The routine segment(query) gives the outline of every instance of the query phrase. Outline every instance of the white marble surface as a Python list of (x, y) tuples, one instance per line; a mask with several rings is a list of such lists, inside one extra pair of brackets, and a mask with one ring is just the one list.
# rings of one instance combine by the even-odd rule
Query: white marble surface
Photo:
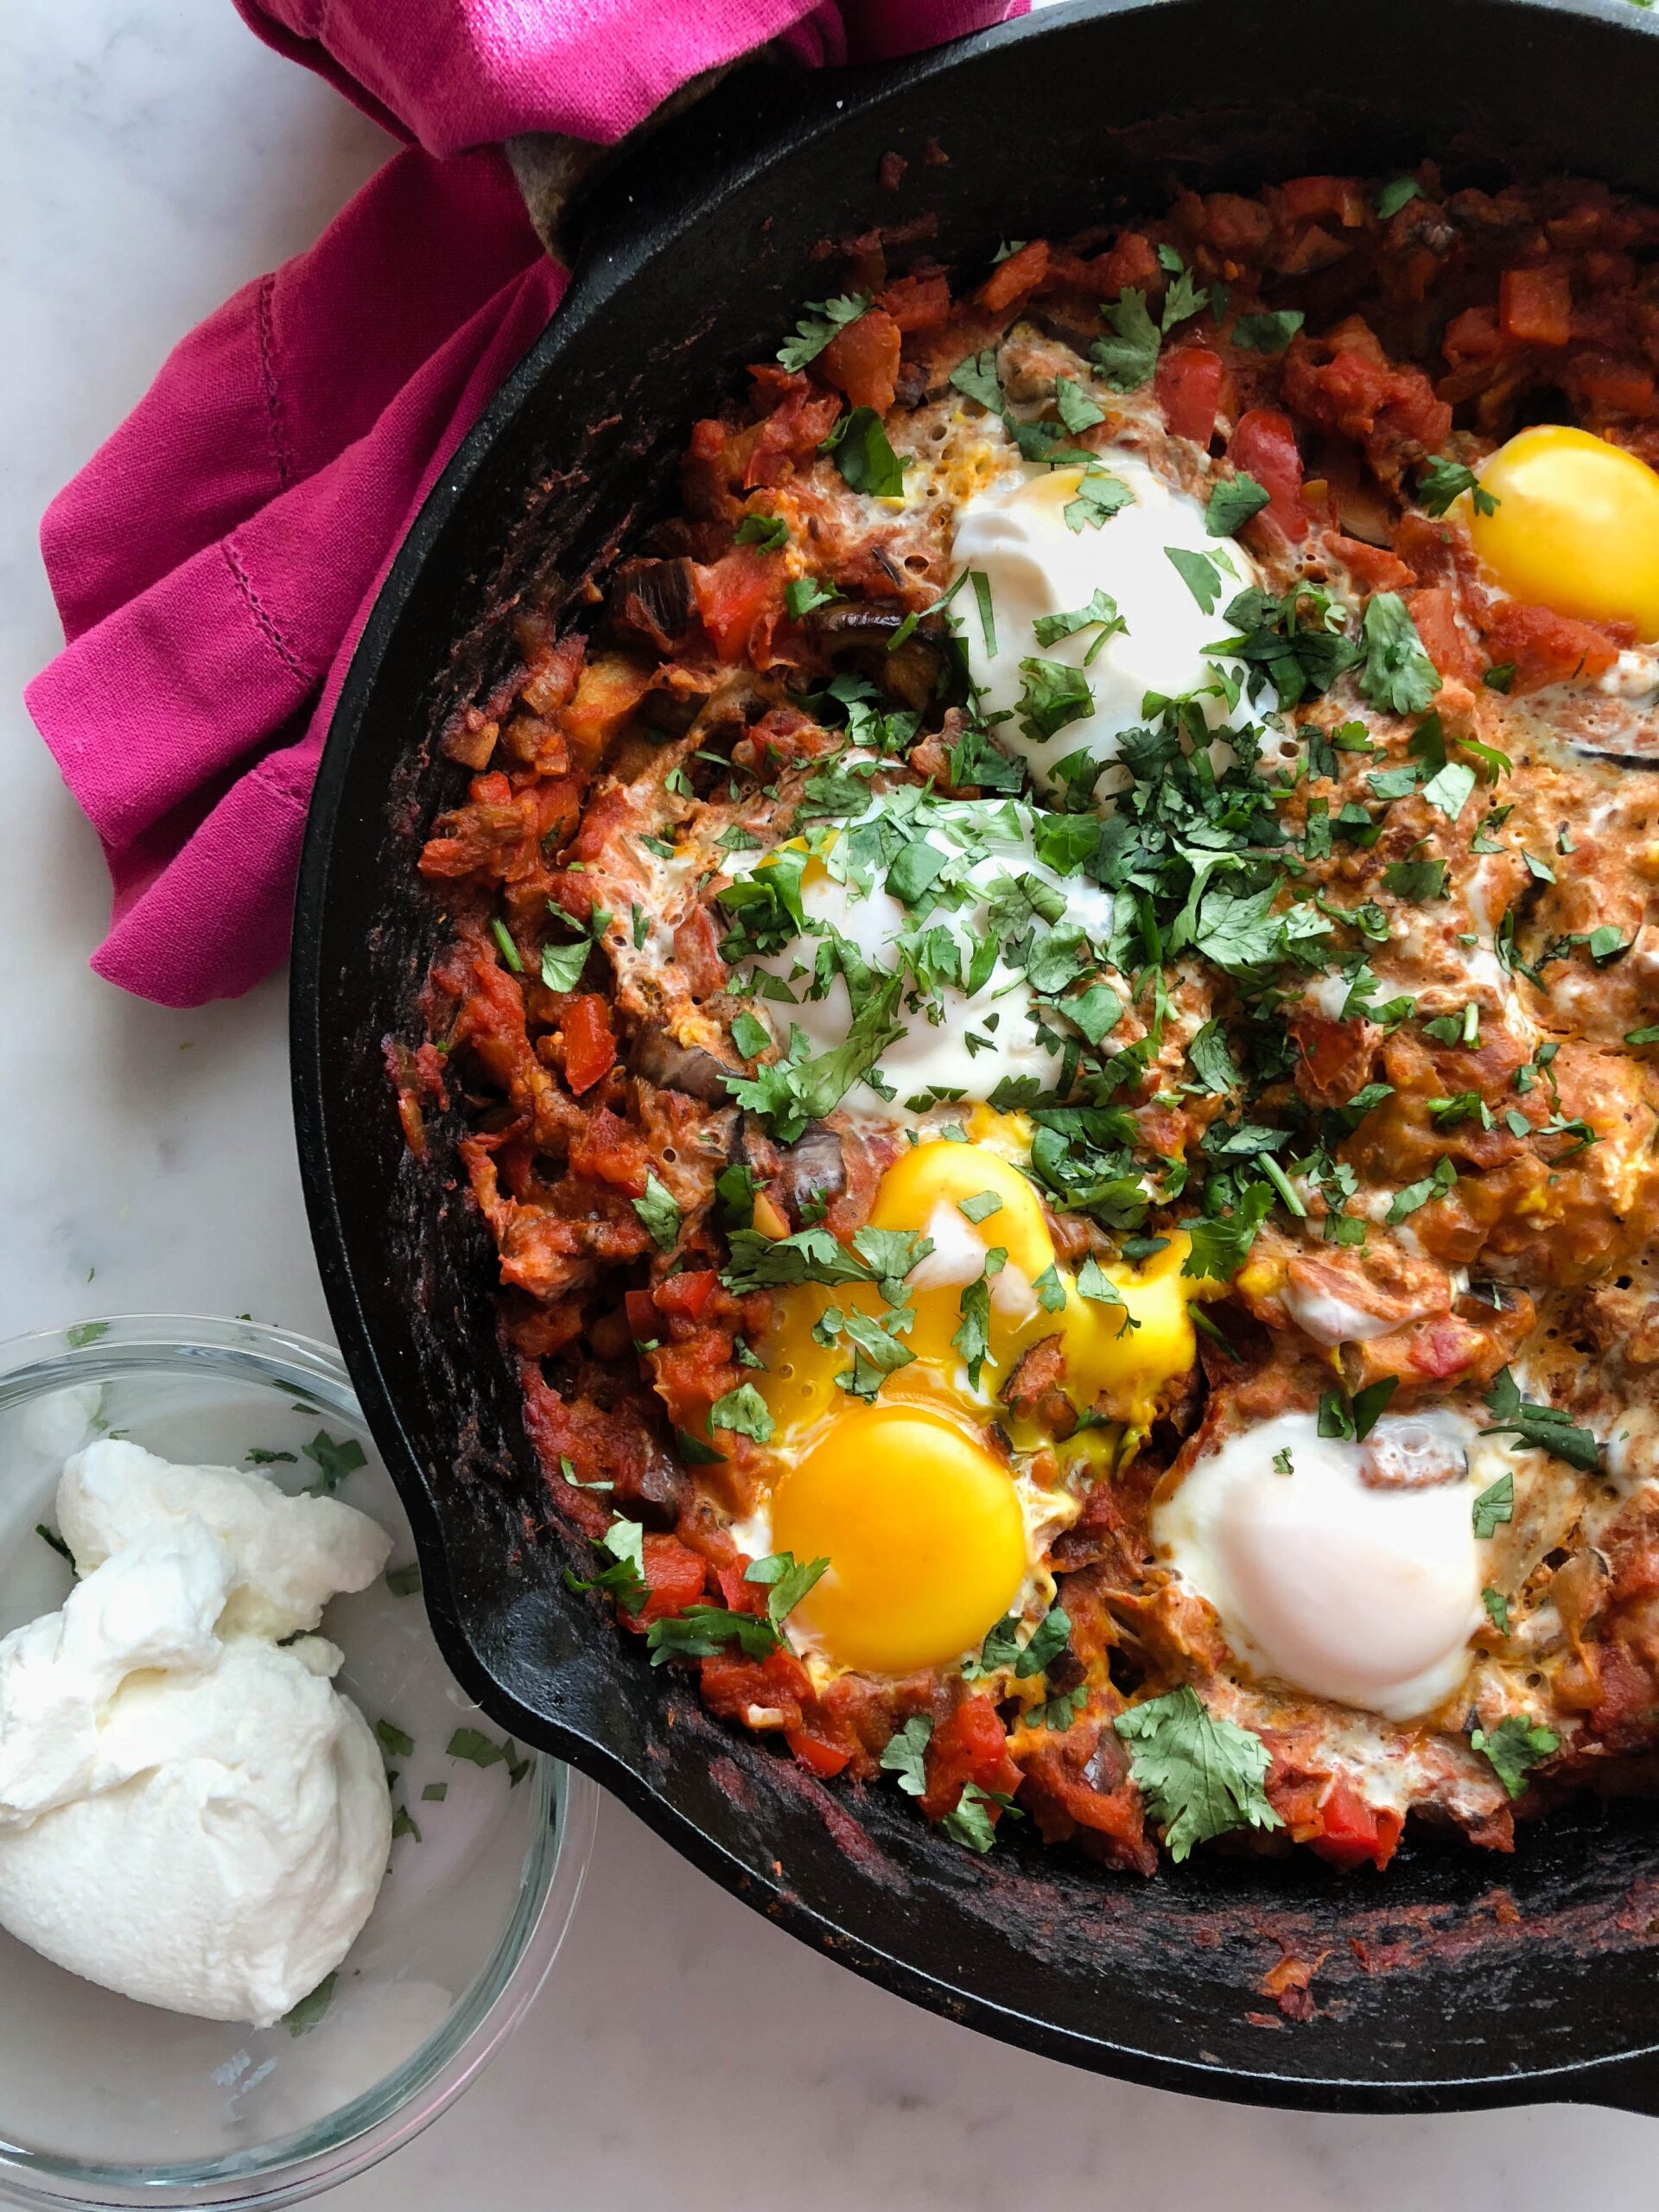
[[(0, 901), (5, 1076), (0, 1082), (0, 1334), (109, 1310), (244, 1312), (321, 1332), (327, 1321), (302, 1215), (286, 1094), (283, 984), (274, 981), (239, 1004), (178, 1016), (122, 998), (85, 969), (106, 909), (99, 855), (22, 714), (18, 690), (57, 640), (34, 538), (43, 503), (140, 393), (173, 340), (239, 283), (303, 244), (384, 155), (386, 142), (325, 87), (257, 48), (222, 0), (6, 0), (0, 58), (0, 736), (9, 798)], [(734, 1904), (612, 1805), (569, 1947), (527, 2025), (482, 2082), (410, 2151), (338, 2193), (341, 2212), (488, 2205), (491, 2212), (830, 2212), (855, 2204), (988, 2212), (1039, 2198), (1099, 2206), (1229, 2207), (1229, 2212), (1523, 2212), (1577, 2202), (1592, 2176), (1600, 2202), (1651, 2203), (1659, 2134), (1647, 2120), (1568, 2108), (1389, 2122), (1246, 2112), (1114, 2085), (999, 2047), (866, 1986)]]

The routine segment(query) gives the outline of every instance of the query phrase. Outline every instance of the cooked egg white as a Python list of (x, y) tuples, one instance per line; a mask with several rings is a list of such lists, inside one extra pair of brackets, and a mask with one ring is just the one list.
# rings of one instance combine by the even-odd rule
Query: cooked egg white
[[(1012, 803), (930, 801), (910, 817), (944, 862), (923, 899), (906, 906), (887, 888), (885, 867), (860, 861), (860, 831), (882, 815), (895, 817), (894, 793), (823, 842), (822, 855), (808, 860), (798, 888), (806, 929), (785, 948), (754, 963), (783, 986), (793, 1001), (757, 1000), (755, 1011), (766, 1018), (782, 1043), (791, 1026), (803, 1029), (816, 1054), (843, 1044), (853, 1014), (846, 977), (837, 971), (825, 984), (814, 972), (825, 940), (843, 938), (873, 970), (893, 968), (897, 939), (919, 929), (949, 932), (965, 976), (988, 926), (985, 902), (1020, 880), (1044, 887), (1065, 901), (1064, 923), (1103, 948), (1110, 935), (1114, 906), (1110, 893), (1081, 878), (1062, 879), (1033, 853), (1031, 810)], [(1047, 1087), (1058, 1067), (1065, 1023), (1051, 1005), (1043, 1010), (1042, 1023), (1054, 1043), (1041, 1042), (1031, 983), (1000, 956), (970, 994), (942, 982), (920, 1004), (899, 1007), (906, 1033), (882, 1052), (880, 1070), (899, 1100), (931, 1089), (957, 1098), (983, 1099), (1004, 1079), (1035, 1076)], [(870, 1094), (853, 1094), (848, 1109), (869, 1108)], [(763, 870), (771, 856), (759, 855), (746, 872)]]
[[(1090, 520), (1084, 471), (1026, 467), (964, 499), (957, 509), (952, 557), (956, 567), (985, 578), (993, 635), (988, 639), (976, 598), (964, 590), (955, 607), (984, 715), (1013, 717), (996, 725), (1000, 743), (1026, 760), (1039, 788), (1053, 787), (1052, 763), (1081, 748), (1109, 761), (1124, 731), (1144, 722), (1146, 696), (1198, 694), (1208, 727), (1219, 728), (1230, 712), (1209, 647), (1229, 633), (1222, 611), (1238, 592), (1261, 581), (1249, 556), (1235, 541), (1211, 537), (1198, 501), (1169, 486), (1142, 458), (1109, 448), (1100, 456), (1101, 468), (1130, 495), (1126, 504), (1099, 523)], [(1042, 739), (1022, 707), (1034, 658), (1084, 671), (1092, 696), (1092, 711)], [(1096, 591), (1107, 594), (1124, 626), (1104, 636), (1098, 622), (1043, 643), (1033, 627), (1038, 621), (1087, 608)], [(1169, 556), (1170, 550), (1208, 563), (1214, 587), (1208, 614)], [(1221, 660), (1236, 678), (1240, 664)], [(1265, 696), (1257, 712), (1275, 704)]]
[[(1319, 1435), (1314, 1415), (1288, 1413), (1233, 1436), (1195, 1464), (1154, 1510), (1152, 1531), (1156, 1553), (1215, 1608), (1233, 1654), (1257, 1675), (1400, 1721), (1429, 1713), (1455, 1692), (1470, 1666), (1469, 1639), (1481, 1623), (1484, 1541), (1474, 1535), (1472, 1501), (1513, 1464), (1507, 1451), (1462, 1414), (1439, 1409), (1378, 1424), (1363, 1445)], [(1361, 1478), (1367, 1458), (1384, 1483)]]

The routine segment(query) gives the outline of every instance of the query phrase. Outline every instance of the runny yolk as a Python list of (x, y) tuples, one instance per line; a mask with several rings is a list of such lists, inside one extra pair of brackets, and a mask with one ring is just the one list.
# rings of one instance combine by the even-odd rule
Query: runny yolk
[(1024, 1523), (1013, 1479), (998, 1459), (950, 1422), (918, 1407), (849, 1408), (779, 1482), (772, 1496), (773, 1545), (804, 1561), (825, 1557), (831, 1563), (795, 1616), (842, 1665), (890, 1675), (943, 1663), (975, 1647), (1012, 1605), (1027, 1569)]
[[(907, 1278), (908, 1320), (896, 1338), (913, 1357), (881, 1382), (881, 1402), (925, 1402), (976, 1422), (1001, 1420), (1018, 1449), (1031, 1449), (1046, 1440), (1039, 1423), (1014, 1417), (1001, 1396), (1022, 1356), (1045, 1339), (1059, 1337), (1065, 1360), (1061, 1388), (1074, 1409), (1143, 1429), (1151, 1421), (1166, 1384), (1191, 1370), (1197, 1351), (1188, 1303), (1200, 1287), (1181, 1273), (1189, 1242), (1178, 1233), (1141, 1267), (1109, 1263), (1081, 1278), (1096, 1294), (1085, 1295), (1071, 1267), (1059, 1262), (1036, 1192), (1014, 1163), (988, 1145), (937, 1140), (902, 1154), (883, 1176), (870, 1217), (871, 1228), (925, 1235), (934, 1247)], [(825, 1290), (809, 1286), (779, 1294), (758, 1383), (778, 1428), (772, 1448), (780, 1457), (847, 1414), (849, 1396), (836, 1379), (847, 1372), (850, 1356), (844, 1340), (819, 1341), (812, 1332), (830, 1306), (880, 1316), (882, 1302), (874, 1291), (855, 1285)], [(987, 1346), (976, 1387), (957, 1338), (963, 1326), (963, 1294), (982, 1277), (988, 1299)]]
[(1497, 503), (1491, 512), (1471, 512), (1469, 524), (1475, 550), (1494, 581), (1514, 599), (1592, 622), (1629, 621), (1644, 642), (1659, 639), (1659, 475), (1637, 456), (1582, 429), (1541, 424), (1522, 431), (1499, 449), (1480, 471), (1479, 489)]

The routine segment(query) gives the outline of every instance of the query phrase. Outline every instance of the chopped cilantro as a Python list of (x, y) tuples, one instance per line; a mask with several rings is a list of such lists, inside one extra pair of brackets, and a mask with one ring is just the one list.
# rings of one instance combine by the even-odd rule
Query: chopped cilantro
[(387, 1569), (384, 1579), (388, 1591), (393, 1595), (400, 1598), (418, 1594), (422, 1589), (422, 1574), (418, 1563), (412, 1563), (404, 1567)]
[(932, 1732), (932, 1722), (925, 1715), (913, 1715), (888, 1739), (877, 1761), (881, 1770), (896, 1775), (899, 1788), (907, 1795), (919, 1797), (926, 1789), (925, 1754)]
[(1451, 1160), (1442, 1157), (1429, 1177), (1396, 1191), (1384, 1217), (1389, 1226), (1396, 1225), (1426, 1205), (1445, 1198), (1452, 1189), (1456, 1181), (1456, 1169)]
[[(1232, 537), (1247, 521), (1271, 503), (1268, 490), (1249, 474), (1241, 471), (1215, 484), (1205, 509), (1205, 528), (1211, 537)], [(1205, 605), (1202, 610), (1208, 614), (1212, 607)]]
[(514, 975), (524, 975), (524, 965), (505, 922), (498, 917), (492, 919), (490, 925), (492, 934), (508, 970)]
[(1445, 515), (1459, 498), (1471, 493), (1475, 513), (1484, 516), (1495, 512), (1501, 501), (1480, 487), (1476, 473), (1465, 466), (1437, 456), (1423, 463), (1418, 477), (1419, 500), (1427, 513), (1438, 518)]
[(762, 1444), (769, 1441), (773, 1431), (772, 1419), (760, 1395), (752, 1383), (743, 1382), (715, 1401), (709, 1409), (709, 1430), (722, 1429)]
[(376, 1720), (374, 1732), (385, 1750), (394, 1757), (407, 1758), (412, 1755), (415, 1747), (413, 1738), (395, 1723), (385, 1719)]
[(1300, 310), (1281, 310), (1259, 313), (1238, 318), (1229, 334), (1234, 345), (1270, 355), (1282, 353), (1302, 327), (1306, 317)]
[(1441, 687), (1440, 675), (1423, 648), (1406, 603), (1396, 593), (1375, 592), (1367, 603), (1362, 627), (1365, 654), (1357, 680), (1361, 693), (1372, 706), (1402, 715), (1425, 710)]
[(1486, 1586), (1481, 1592), (1483, 1606), (1491, 1623), (1499, 1634), (1506, 1636), (1510, 1633), (1510, 1606), (1508, 1599), (1493, 1586)]
[(1008, 1817), (1018, 1820), (1024, 1816), (1004, 1793), (988, 1791), (970, 1781), (964, 1783), (956, 1808), (944, 1817), (940, 1824), (944, 1833), (965, 1847), (980, 1853), (988, 1853), (993, 1845), (995, 1830), (989, 1808), (998, 1806)]
[(1112, 334), (1096, 342), (1090, 349), (1090, 358), (1106, 382), (1117, 391), (1128, 391), (1145, 385), (1153, 375), (1160, 346), (1160, 334), (1148, 312), (1144, 290), (1128, 287), (1112, 304), (1102, 306), (1101, 313)]
[(564, 1578), (568, 1587), (577, 1592), (600, 1589), (613, 1595), (632, 1614), (638, 1615), (649, 1594), (643, 1563), (643, 1528), (637, 1522), (618, 1515), (598, 1541), (598, 1548), (608, 1554), (609, 1562), (595, 1577), (583, 1580), (566, 1568)]
[(738, 544), (753, 544), (765, 550), (778, 550), (788, 542), (789, 531), (787, 524), (780, 518), (756, 512), (746, 515), (740, 524), (734, 535), (734, 543)]
[(1375, 212), (1381, 219), (1387, 220), (1413, 200), (1422, 196), (1421, 188), (1416, 180), (1409, 176), (1402, 176), (1383, 186), (1376, 195), (1374, 203)]
[(1056, 410), (1063, 429), (1071, 435), (1080, 435), (1105, 419), (1103, 412), (1074, 381), (1062, 375), (1055, 378), (1055, 395)]
[(645, 1195), (632, 1201), (632, 1208), (659, 1250), (671, 1251), (677, 1240), (683, 1220), (679, 1205), (652, 1170), (647, 1170)]
[(804, 576), (791, 581), (785, 586), (785, 597), (786, 610), (792, 620), (799, 620), (810, 612), (839, 598), (841, 594), (835, 587), (817, 577)]
[(1165, 1827), (1165, 1844), (1177, 1864), (1185, 1860), (1194, 1845), (1245, 1827), (1270, 1830), (1283, 1824), (1262, 1791), (1271, 1758), (1262, 1738), (1226, 1719), (1212, 1717), (1189, 1685), (1131, 1708), (1116, 1717), (1114, 1728), (1131, 1746), (1131, 1777), (1146, 1798), (1148, 1812)]
[(880, 497), (901, 496), (904, 487), (904, 471), (909, 461), (894, 454), (880, 418), (874, 410), (867, 406), (855, 409), (838, 423), (826, 442), (844, 481), (854, 492)]
[(354, 1439), (334, 1440), (321, 1428), (312, 1440), (302, 1446), (302, 1453), (317, 1467), (318, 1474), (307, 1487), (308, 1494), (332, 1497), (348, 1475), (364, 1467), (367, 1462), (362, 1447)]
[(1560, 1749), (1560, 1738), (1554, 1731), (1520, 1714), (1509, 1714), (1489, 1732), (1477, 1726), (1469, 1736), (1471, 1748), (1484, 1755), (1497, 1773), (1510, 1799), (1524, 1795), (1529, 1769)]
[(1133, 501), (1133, 495), (1124, 480), (1103, 468), (1091, 467), (1084, 471), (1075, 496), (1065, 505), (1062, 515), (1069, 529), (1079, 534), (1084, 528), (1097, 528)]
[(1087, 678), (1082, 670), (1058, 662), (1033, 656), (1020, 662), (1024, 684), (1018, 709), (1025, 729), (1034, 741), (1046, 741), (1073, 721), (1093, 716), (1096, 703)]
[(1512, 1520), (1514, 1510), (1514, 1482), (1512, 1473), (1507, 1471), (1491, 1484), (1472, 1502), (1471, 1514), (1475, 1535), (1479, 1539), (1491, 1540), (1497, 1527)]
[(590, 948), (589, 942), (585, 939), (574, 944), (563, 946), (543, 945), (540, 957), (540, 975), (543, 984), (554, 992), (567, 993), (575, 991), (580, 983)]
[(1524, 1447), (1544, 1449), (1587, 1474), (1600, 1471), (1600, 1446), (1592, 1431), (1574, 1425), (1565, 1410), (1524, 1399), (1510, 1369), (1506, 1366), (1497, 1376), (1484, 1402), (1495, 1419), (1484, 1433), (1516, 1435)]
[(75, 1563), (73, 1552), (61, 1536), (43, 1523), (36, 1523), (34, 1532), (54, 1552), (73, 1568)]
[(1181, 577), (1204, 614), (1208, 615), (1214, 612), (1223, 588), (1223, 575), (1211, 556), (1179, 547), (1165, 547), (1166, 556)]

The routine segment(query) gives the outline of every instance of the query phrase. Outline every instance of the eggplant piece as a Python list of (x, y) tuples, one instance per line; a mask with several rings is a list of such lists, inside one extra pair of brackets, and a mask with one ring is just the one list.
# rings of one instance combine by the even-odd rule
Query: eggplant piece
[(685, 651), (700, 620), (694, 565), (690, 559), (639, 557), (620, 563), (611, 580), (606, 605), (611, 625), (620, 639), (631, 644), (644, 644), (660, 655), (671, 657)]
[(785, 1205), (791, 1220), (798, 1226), (804, 1209), (812, 1205), (815, 1215), (843, 1193), (848, 1180), (842, 1138), (832, 1129), (820, 1123), (807, 1130), (798, 1140), (781, 1151), (776, 1194)]
[(741, 1076), (741, 1069), (730, 1067), (702, 1047), (680, 1045), (663, 1029), (648, 1030), (637, 1039), (629, 1058), (632, 1071), (659, 1088), (676, 1090), (710, 1104), (727, 1107), (732, 1101), (727, 1077)]
[(918, 712), (935, 701), (961, 704), (966, 698), (966, 663), (942, 616), (931, 611), (923, 615), (904, 643), (893, 651), (893, 640), (908, 616), (904, 610), (849, 601), (815, 610), (808, 619), (807, 626), (831, 658), (849, 658), (887, 695)]

